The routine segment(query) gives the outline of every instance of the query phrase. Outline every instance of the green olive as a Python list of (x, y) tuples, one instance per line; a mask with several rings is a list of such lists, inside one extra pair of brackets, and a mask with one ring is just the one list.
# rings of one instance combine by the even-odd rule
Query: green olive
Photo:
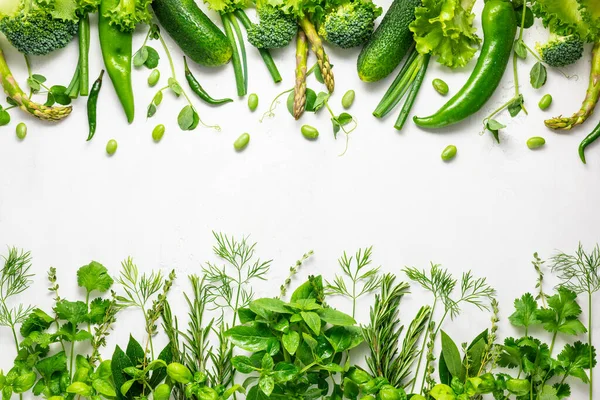
[(550, 107), (551, 104), (553, 99), (551, 95), (549, 94), (545, 94), (540, 100), (538, 104), (538, 105), (541, 110), (545, 110)]
[(159, 142), (162, 138), (164, 135), (165, 131), (165, 127), (163, 124), (159, 124), (153, 129), (152, 133), (152, 137), (155, 142)]
[(26, 137), (27, 133), (27, 127), (25, 123), (21, 122), (16, 127), (16, 135), (18, 138), (18, 139), (22, 140)]
[(108, 155), (112, 155), (116, 152), (118, 145), (116, 141), (117, 140), (112, 139), (108, 141), (106, 147), (106, 151)]
[(438, 93), (442, 95), (446, 95), (449, 91), (449, 87), (448, 87), (447, 83), (440, 79), (437, 78), (432, 81), (432, 84), (434, 88)]
[(527, 147), (530, 149), (536, 149), (541, 147), (545, 145), (545, 139), (541, 137), (532, 137), (527, 140)]
[(150, 87), (154, 87), (158, 82), (160, 78), (160, 72), (158, 69), (154, 69), (151, 73), (148, 78), (148, 84)]
[(255, 111), (257, 109), (259, 101), (258, 95), (254, 93), (253, 93), (249, 95), (248, 100), (248, 106), (251, 111)]
[(233, 145), (235, 150), (239, 152), (240, 151), (244, 150), (248, 145), (250, 140), (250, 135), (247, 133), (243, 133), (243, 134), (239, 136), (236, 140)]
[(348, 90), (343, 96), (341, 101), (342, 105), (345, 109), (347, 109), (351, 107), (355, 99), (355, 91), (353, 90)]
[(184, 384), (187, 384), (191, 382), (193, 378), (191, 371), (184, 365), (179, 363), (174, 362), (167, 366), (167, 374), (173, 381)]
[(441, 155), (442, 160), (445, 161), (449, 161), (453, 159), (456, 155), (457, 154), (457, 150), (456, 146), (452, 145), (448, 145), (443, 151)]
[(318, 138), (319, 134), (318, 130), (312, 126), (308, 125), (304, 124), (306, 125), (302, 125), (301, 130), (302, 135), (307, 139), (312, 140), (314, 140)]

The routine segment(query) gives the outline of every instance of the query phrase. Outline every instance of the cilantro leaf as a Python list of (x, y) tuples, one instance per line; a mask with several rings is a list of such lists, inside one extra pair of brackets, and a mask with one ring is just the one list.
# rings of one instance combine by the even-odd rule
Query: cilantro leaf
[(596, 362), (596, 358), (595, 349), (588, 344), (578, 341), (572, 345), (568, 343), (557, 357), (561, 372), (565, 375), (572, 376), (581, 379), (584, 383), (588, 383), (589, 379), (587, 374), (584, 370), (595, 366)]
[(537, 311), (537, 318), (542, 322), (544, 329), (552, 333), (560, 332), (570, 335), (575, 335), (587, 332), (587, 328), (577, 319), (582, 311), (576, 300), (577, 294), (573, 291), (564, 287), (559, 287), (558, 293), (548, 298), (548, 304), (549, 308), (543, 308)]
[(23, 337), (27, 337), (33, 332), (42, 332), (49, 328), (50, 325), (55, 319), (40, 309), (35, 308), (31, 312), (21, 325), (20, 332)]
[(89, 313), (87, 317), (88, 321), (93, 324), (100, 324), (103, 320), (107, 310), (111, 304), (111, 300), (105, 299), (97, 298), (90, 303), (90, 308)]
[(513, 326), (522, 327), (526, 329), (530, 326), (541, 323), (537, 317), (538, 305), (534, 298), (530, 293), (525, 293), (520, 299), (516, 299), (514, 303), (515, 308), (515, 312), (509, 317), (509, 320)]
[(77, 272), (77, 277), (78, 285), (86, 289), (88, 294), (95, 290), (102, 293), (107, 291), (112, 285), (114, 281), (110, 276), (107, 269), (101, 264), (93, 260), (90, 264), (81, 267)]
[(62, 351), (54, 355), (41, 360), (36, 363), (35, 367), (42, 377), (46, 380), (50, 379), (54, 373), (68, 370), (67, 369), (67, 358), (65, 353), (66, 352)]
[(87, 306), (83, 301), (77, 301), (73, 302), (66, 300), (61, 300), (56, 303), (54, 310), (56, 313), (59, 319), (67, 321), (71, 323), (75, 326), (86, 321), (88, 312)]

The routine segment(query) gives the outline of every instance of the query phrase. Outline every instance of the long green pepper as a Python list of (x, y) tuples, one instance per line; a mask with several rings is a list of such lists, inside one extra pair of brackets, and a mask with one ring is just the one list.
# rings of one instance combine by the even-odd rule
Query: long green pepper
[(184, 55), (184, 64), (185, 76), (191, 90), (201, 98), (202, 100), (211, 105), (220, 105), (228, 103), (233, 101), (231, 98), (215, 99), (206, 92), (206, 91), (197, 80), (190, 70), (187, 61), (187, 59)]
[(102, 86), (103, 74), (106, 71), (102, 70), (97, 80), (93, 83), (88, 99), (87, 104), (87, 108), (89, 131), (86, 141), (90, 141), (93, 137), (95, 133), (97, 125), (97, 102), (100, 90)]
[(101, 49), (106, 70), (111, 80), (129, 123), (133, 122), (135, 113), (134, 97), (131, 77), (132, 65), (132, 48), (133, 32), (124, 32), (116, 26), (110, 24), (106, 14), (118, 4), (118, 0), (101, 0), (98, 26)]
[(586, 136), (580, 144), (578, 150), (581, 161), (585, 164), (586, 164), (585, 151), (586, 148), (600, 137), (600, 122), (593, 131), (587, 136)]

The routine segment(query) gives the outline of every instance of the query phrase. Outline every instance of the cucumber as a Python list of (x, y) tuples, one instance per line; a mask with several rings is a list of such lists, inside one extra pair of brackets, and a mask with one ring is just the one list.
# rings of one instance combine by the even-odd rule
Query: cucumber
[(152, 5), (153, 10), (161, 25), (190, 59), (199, 64), (207, 66), (219, 66), (225, 64), (231, 59), (232, 49), (226, 36), (206, 15), (197, 5), (194, 0), (153, 0)]
[(415, 17), (415, 8), (420, 5), (421, 0), (394, 0), (380, 24), (371, 37), (364, 46), (359, 55), (357, 63), (358, 74), (361, 80), (368, 82), (378, 81), (389, 75), (398, 65), (412, 45), (414, 44), (413, 35), (409, 28), (410, 23), (414, 21)]

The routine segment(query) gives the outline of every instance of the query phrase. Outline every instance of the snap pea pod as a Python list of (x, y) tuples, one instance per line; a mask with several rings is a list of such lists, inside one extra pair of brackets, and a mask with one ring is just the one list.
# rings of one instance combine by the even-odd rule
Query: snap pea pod
[(419, 126), (427, 128), (441, 128), (462, 121), (480, 110), (491, 97), (501, 81), (511, 56), (517, 27), (515, 12), (511, 3), (503, 0), (489, 0), (485, 4), (482, 14), (482, 24), (484, 35), (484, 40), (478, 61), (469, 79), (459, 92), (445, 104), (442, 108), (432, 115), (427, 117), (414, 117), (414, 122)]
[(231, 98), (215, 99), (209, 95), (206, 91), (197, 80), (190, 70), (188, 66), (186, 57), (184, 55), (184, 62), (185, 76), (188, 83), (192, 91), (199, 96), (202, 100), (211, 105), (220, 105), (228, 103), (233, 101)]
[(582, 141), (579, 146), (579, 155), (581, 160), (585, 165), (586, 161), (585, 154), (585, 149), (600, 137), (600, 122), (593, 131), (587, 136)]
[(105, 71), (102, 70), (99, 77), (94, 83), (90, 91), (87, 103), (87, 109), (89, 132), (86, 141), (90, 141), (93, 137), (95, 133), (97, 125), (97, 102), (100, 90), (102, 86), (103, 76)]

